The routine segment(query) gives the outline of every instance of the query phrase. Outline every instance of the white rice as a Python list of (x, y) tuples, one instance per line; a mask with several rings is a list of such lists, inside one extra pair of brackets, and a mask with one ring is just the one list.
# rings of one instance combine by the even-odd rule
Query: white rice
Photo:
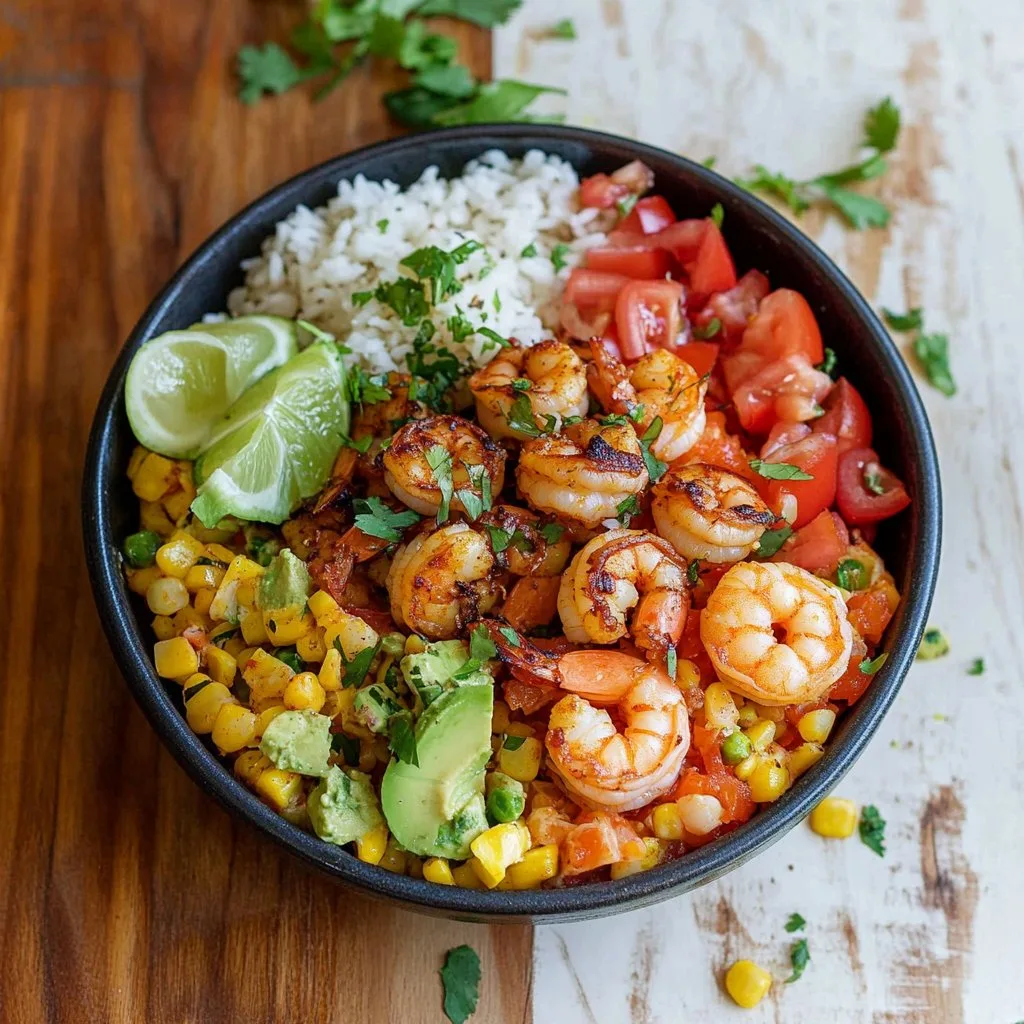
[[(446, 180), (432, 166), (404, 192), (394, 182), (373, 182), (360, 175), (338, 184), (338, 196), (316, 210), (300, 206), (265, 240), (260, 257), (245, 262), (246, 283), (228, 296), (230, 314), (265, 313), (308, 320), (345, 343), (364, 367), (378, 371), (402, 369), (418, 327), (406, 327), (390, 307), (373, 299), (359, 307), (352, 296), (411, 273), (399, 263), (418, 247), (435, 246), (450, 251), (470, 238), (484, 245), (458, 268), (462, 289), (435, 308), (431, 318), (439, 330), (433, 340), (451, 349), (463, 361), (479, 365), (494, 355), (495, 343), (477, 334), (456, 345), (446, 324), (459, 311), (477, 328), (483, 326), (531, 345), (550, 336), (557, 325), (557, 297), (584, 250), (604, 240), (598, 211), (577, 207), (578, 177), (570, 164), (555, 156), (532, 150), (520, 161), (494, 150), (467, 164), (462, 177)], [(566, 268), (556, 272), (550, 255), (559, 243), (569, 245)], [(522, 251), (533, 244), (537, 255), (522, 257)]]

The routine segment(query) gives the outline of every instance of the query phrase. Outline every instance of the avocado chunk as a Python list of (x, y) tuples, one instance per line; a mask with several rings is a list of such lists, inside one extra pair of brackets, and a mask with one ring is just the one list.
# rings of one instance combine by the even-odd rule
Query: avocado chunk
[(465, 643), (459, 639), (428, 643), (423, 653), (406, 655), (401, 661), (400, 666), (405, 680), (418, 699), (418, 705), (429, 706), (445, 692), (457, 686), (481, 685), (494, 683), (491, 674), (477, 663), (465, 670), (471, 659)]
[(271, 560), (268, 569), (261, 579), (257, 593), (257, 606), (262, 610), (280, 610), (290, 608), (303, 608), (310, 594), (311, 580), (306, 564), (286, 548)]
[(322, 780), (309, 794), (307, 808), (310, 821), (316, 834), (325, 841), (340, 845), (361, 839), (365, 834), (384, 822), (369, 776), (359, 771), (331, 766)]
[(277, 768), (312, 776), (324, 776), (328, 769), (328, 759), (331, 752), (330, 718), (308, 710), (283, 712), (275, 717), (265, 729), (260, 745), (261, 752), (271, 760)]
[(385, 685), (376, 683), (357, 691), (353, 704), (353, 709), (356, 719), (373, 733), (383, 733), (387, 731), (388, 722), (391, 716), (402, 711), (403, 707), (397, 700), (393, 691)]
[(393, 759), (385, 772), (381, 788), (382, 807), (388, 825), (396, 840), (406, 849), (418, 855), (464, 859), (470, 855), (469, 843), (488, 827), (484, 798), (485, 768), (491, 756), (491, 719), (493, 707), (493, 685), (462, 685), (433, 700), (420, 717), (415, 728), (418, 766)]

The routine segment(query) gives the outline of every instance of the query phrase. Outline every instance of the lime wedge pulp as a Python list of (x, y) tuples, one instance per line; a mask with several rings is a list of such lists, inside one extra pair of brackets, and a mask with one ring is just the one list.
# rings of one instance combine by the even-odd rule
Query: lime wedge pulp
[(243, 393), (268, 372), (291, 358), (297, 351), (296, 324), (279, 317), (249, 316), (219, 323), (196, 325), (189, 330), (165, 332), (142, 346), (133, 359), (127, 375), (125, 393), (129, 421), (137, 439), (142, 445), (171, 458), (192, 458), (204, 446), (212, 428)]
[(225, 516), (271, 523), (282, 523), (299, 501), (318, 493), (325, 483), (349, 425), (349, 406), (344, 394), (344, 367), (338, 347), (330, 342), (317, 342), (256, 383), (236, 402), (213, 429), (193, 469), (199, 490), (191, 509), (206, 526), (212, 527)]

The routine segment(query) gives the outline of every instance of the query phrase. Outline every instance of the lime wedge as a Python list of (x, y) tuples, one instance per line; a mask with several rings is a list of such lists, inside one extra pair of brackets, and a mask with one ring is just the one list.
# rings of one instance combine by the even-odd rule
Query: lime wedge
[(319, 492), (327, 481), (333, 463), (349, 425), (349, 406), (344, 394), (344, 366), (336, 344), (318, 341), (248, 389), (213, 429), (193, 471), (199, 490), (191, 509), (204, 524), (211, 528), (225, 516), (271, 523), (282, 523), (298, 502)]
[(126, 380), (126, 405), (130, 423), (137, 439), (146, 447), (172, 458), (192, 458), (204, 445), (211, 430), (243, 392), (271, 370), (290, 359), (297, 350), (295, 323), (278, 317), (251, 316), (216, 324), (197, 325), (188, 330), (167, 332), (146, 343), (133, 358)]

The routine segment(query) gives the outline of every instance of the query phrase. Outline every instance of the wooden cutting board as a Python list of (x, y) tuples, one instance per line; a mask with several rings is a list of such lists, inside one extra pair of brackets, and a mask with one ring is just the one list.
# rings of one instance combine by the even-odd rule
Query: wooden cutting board
[[(528, 1018), (531, 936), (529, 927), (486, 927), (428, 919), (354, 897), (307, 870), (228, 816), (198, 790), (160, 745), (128, 694), (101, 633), (86, 579), (78, 521), (81, 460), (96, 399), (123, 339), (163, 282), (209, 232), (273, 184), (321, 160), (394, 134), (378, 97), (399, 80), (391, 71), (358, 72), (326, 101), (315, 105), (306, 90), (246, 108), (237, 100), (233, 56), (242, 43), (285, 38), (302, 5), (251, 0), (10, 0), (0, 3), (0, 507), (0, 1021), (141, 1022), (435, 1022), (443, 1020), (438, 974), (445, 950), (467, 941), (481, 953), (484, 982), (478, 1021), (518, 1021)], [(481, 76), (490, 73), (490, 36), (462, 25), (450, 25), (466, 62)]]

